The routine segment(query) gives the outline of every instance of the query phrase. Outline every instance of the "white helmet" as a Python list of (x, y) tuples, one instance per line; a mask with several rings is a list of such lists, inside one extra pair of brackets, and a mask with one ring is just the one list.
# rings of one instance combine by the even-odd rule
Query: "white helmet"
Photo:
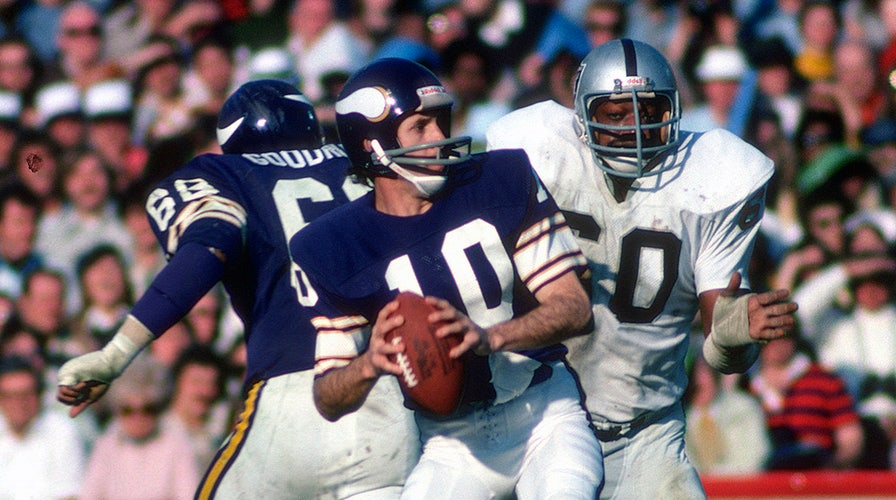
[[(656, 167), (664, 152), (678, 145), (680, 111), (679, 94), (673, 72), (664, 56), (648, 44), (627, 39), (617, 39), (605, 43), (592, 50), (585, 58), (579, 68), (575, 83), (575, 109), (582, 140), (591, 148), (596, 164), (610, 175), (633, 178), (659, 173), (662, 169)], [(660, 107), (660, 115), (654, 120), (642, 121), (641, 113), (635, 113), (635, 124), (622, 126), (603, 124), (593, 121), (593, 113), (597, 105), (611, 99), (629, 99), (638, 110), (640, 101), (650, 99)], [(633, 135), (634, 145), (618, 146), (600, 145), (596, 139), (600, 133), (616, 135)], [(658, 131), (653, 136), (659, 139), (649, 142), (645, 141), (645, 131)]]

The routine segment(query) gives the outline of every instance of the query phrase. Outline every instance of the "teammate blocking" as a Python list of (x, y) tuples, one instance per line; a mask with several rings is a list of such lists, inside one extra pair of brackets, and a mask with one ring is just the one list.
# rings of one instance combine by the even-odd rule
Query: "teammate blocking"
[(411, 413), (402, 407), (398, 385), (385, 379), (354, 416), (334, 424), (323, 419), (315, 409), (312, 396), (315, 337), (308, 310), (298, 304), (299, 286), (292, 271), (287, 241), (309, 222), (328, 211), (364, 194), (367, 189), (345, 178), (349, 162), (341, 147), (325, 143), (312, 104), (294, 87), (274, 79), (245, 83), (228, 98), (219, 114), (218, 139), (224, 154), (199, 155), (158, 184), (147, 198), (147, 212), (152, 226), (169, 260), (112, 340), (101, 350), (71, 360), (60, 369), (57, 399), (72, 406), (72, 417), (95, 401), (143, 348), (182, 318), (217, 281), (223, 281), (235, 310), (244, 323), (247, 348), (246, 398), (243, 413), (198, 487), (197, 498), (237, 498), (249, 492), (258, 498), (341, 497), (367, 494), (397, 499), (406, 475), (419, 454)]

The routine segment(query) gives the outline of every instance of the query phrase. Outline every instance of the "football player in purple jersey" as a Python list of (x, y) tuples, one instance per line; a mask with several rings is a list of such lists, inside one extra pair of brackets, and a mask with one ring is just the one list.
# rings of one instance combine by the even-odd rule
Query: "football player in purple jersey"
[(488, 149), (523, 147), (573, 228), (591, 269), (592, 308), (596, 325), (596, 334), (568, 342), (571, 364), (579, 374), (589, 410), (603, 450), (605, 480), (599, 498), (704, 498), (701, 482), (685, 454), (682, 396), (687, 384), (685, 365), (693, 323), (699, 311), (706, 337), (703, 352), (710, 365), (726, 373), (746, 371), (758, 356), (758, 342), (780, 337), (793, 328), (795, 307), (785, 289), (753, 294), (740, 289), (763, 213), (766, 185), (774, 170), (770, 158), (722, 128), (702, 133), (679, 131), (679, 93), (670, 64), (656, 49), (642, 42), (618, 38), (593, 49), (580, 65), (574, 90), (575, 110), (548, 100), (513, 112), (491, 124), (487, 132)]
[(352, 75), (343, 88), (335, 105), (338, 136), (352, 161), (354, 175), (371, 183), (374, 191), (321, 217), (292, 239), (290, 247), (307, 285), (303, 303), (313, 308), (317, 330), (315, 400), (319, 410), (333, 421), (348, 417), (370, 398), (371, 388), (402, 373), (388, 357), (403, 350), (403, 344), (385, 343), (384, 336), (402, 322), (394, 297), (404, 290), (423, 295), (437, 310), (433, 315), (446, 322), (435, 335), (459, 337), (460, 343), (449, 354), (465, 362), (466, 376), (460, 408), (450, 416), (435, 415), (414, 407), (423, 447), (422, 457), (409, 476), (402, 497), (407, 499), (444, 498), (593, 498), (601, 478), (599, 448), (583, 408), (581, 395), (566, 362), (562, 341), (590, 330), (591, 318), (587, 296), (578, 279), (585, 261), (567, 224), (520, 149), (470, 155), (470, 137), (450, 137), (452, 99), (435, 75), (422, 66), (400, 58), (377, 59)]
[(324, 143), (316, 115), (308, 99), (290, 85), (273, 79), (245, 83), (223, 104), (218, 121), (218, 140), (224, 154), (201, 154), (162, 181), (149, 193), (146, 205), (149, 220), (169, 260), (134, 307), (121, 328), (103, 349), (75, 358), (60, 368), (57, 399), (73, 407), (70, 413), (73, 417), (98, 398), (141, 350), (180, 319), (219, 281), (224, 283), (234, 309), (244, 323), (247, 365), (244, 408), (229, 437), (224, 441), (197, 490), (197, 498), (364, 498), (397, 498), (407, 474), (420, 452), (411, 413), (402, 406), (398, 384), (380, 383), (354, 417), (335, 423), (326, 421), (315, 409), (312, 396), (315, 336), (308, 311), (296, 299), (302, 292), (289, 256), (288, 241), (311, 220), (369, 191), (345, 176), (349, 163), (341, 146)]

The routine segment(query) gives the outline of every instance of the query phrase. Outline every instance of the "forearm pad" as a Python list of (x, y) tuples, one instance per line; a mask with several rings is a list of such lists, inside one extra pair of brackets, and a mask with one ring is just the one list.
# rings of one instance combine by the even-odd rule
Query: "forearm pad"
[(81, 355), (65, 363), (60, 369), (58, 375), (58, 385), (72, 386), (84, 381), (94, 381), (109, 384), (122, 373), (130, 363), (154, 338), (151, 332), (132, 315), (128, 315), (124, 322), (112, 339), (100, 350)]
[(755, 362), (759, 354), (759, 347), (749, 334), (749, 323), (748, 308), (749, 298), (756, 294), (748, 294), (737, 297), (719, 296), (715, 303), (710, 334), (706, 338), (703, 345), (703, 355), (710, 366), (723, 373), (743, 373)]

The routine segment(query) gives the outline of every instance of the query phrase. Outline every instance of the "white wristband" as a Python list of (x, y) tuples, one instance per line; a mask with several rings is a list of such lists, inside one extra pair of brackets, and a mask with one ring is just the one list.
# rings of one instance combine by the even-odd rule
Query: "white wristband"
[(716, 300), (713, 314), (711, 331), (705, 340), (703, 346), (703, 355), (709, 365), (723, 373), (741, 373), (747, 370), (759, 356), (759, 347), (749, 334), (749, 321), (748, 308), (749, 298), (756, 294), (746, 294), (738, 297), (720, 296)]
[(77, 357), (65, 363), (58, 372), (58, 385), (73, 386), (81, 382), (90, 381), (95, 381), (108, 384), (120, 375), (130, 363), (154, 338), (152, 334), (141, 322), (129, 314), (115, 335), (101, 350), (88, 353)]

